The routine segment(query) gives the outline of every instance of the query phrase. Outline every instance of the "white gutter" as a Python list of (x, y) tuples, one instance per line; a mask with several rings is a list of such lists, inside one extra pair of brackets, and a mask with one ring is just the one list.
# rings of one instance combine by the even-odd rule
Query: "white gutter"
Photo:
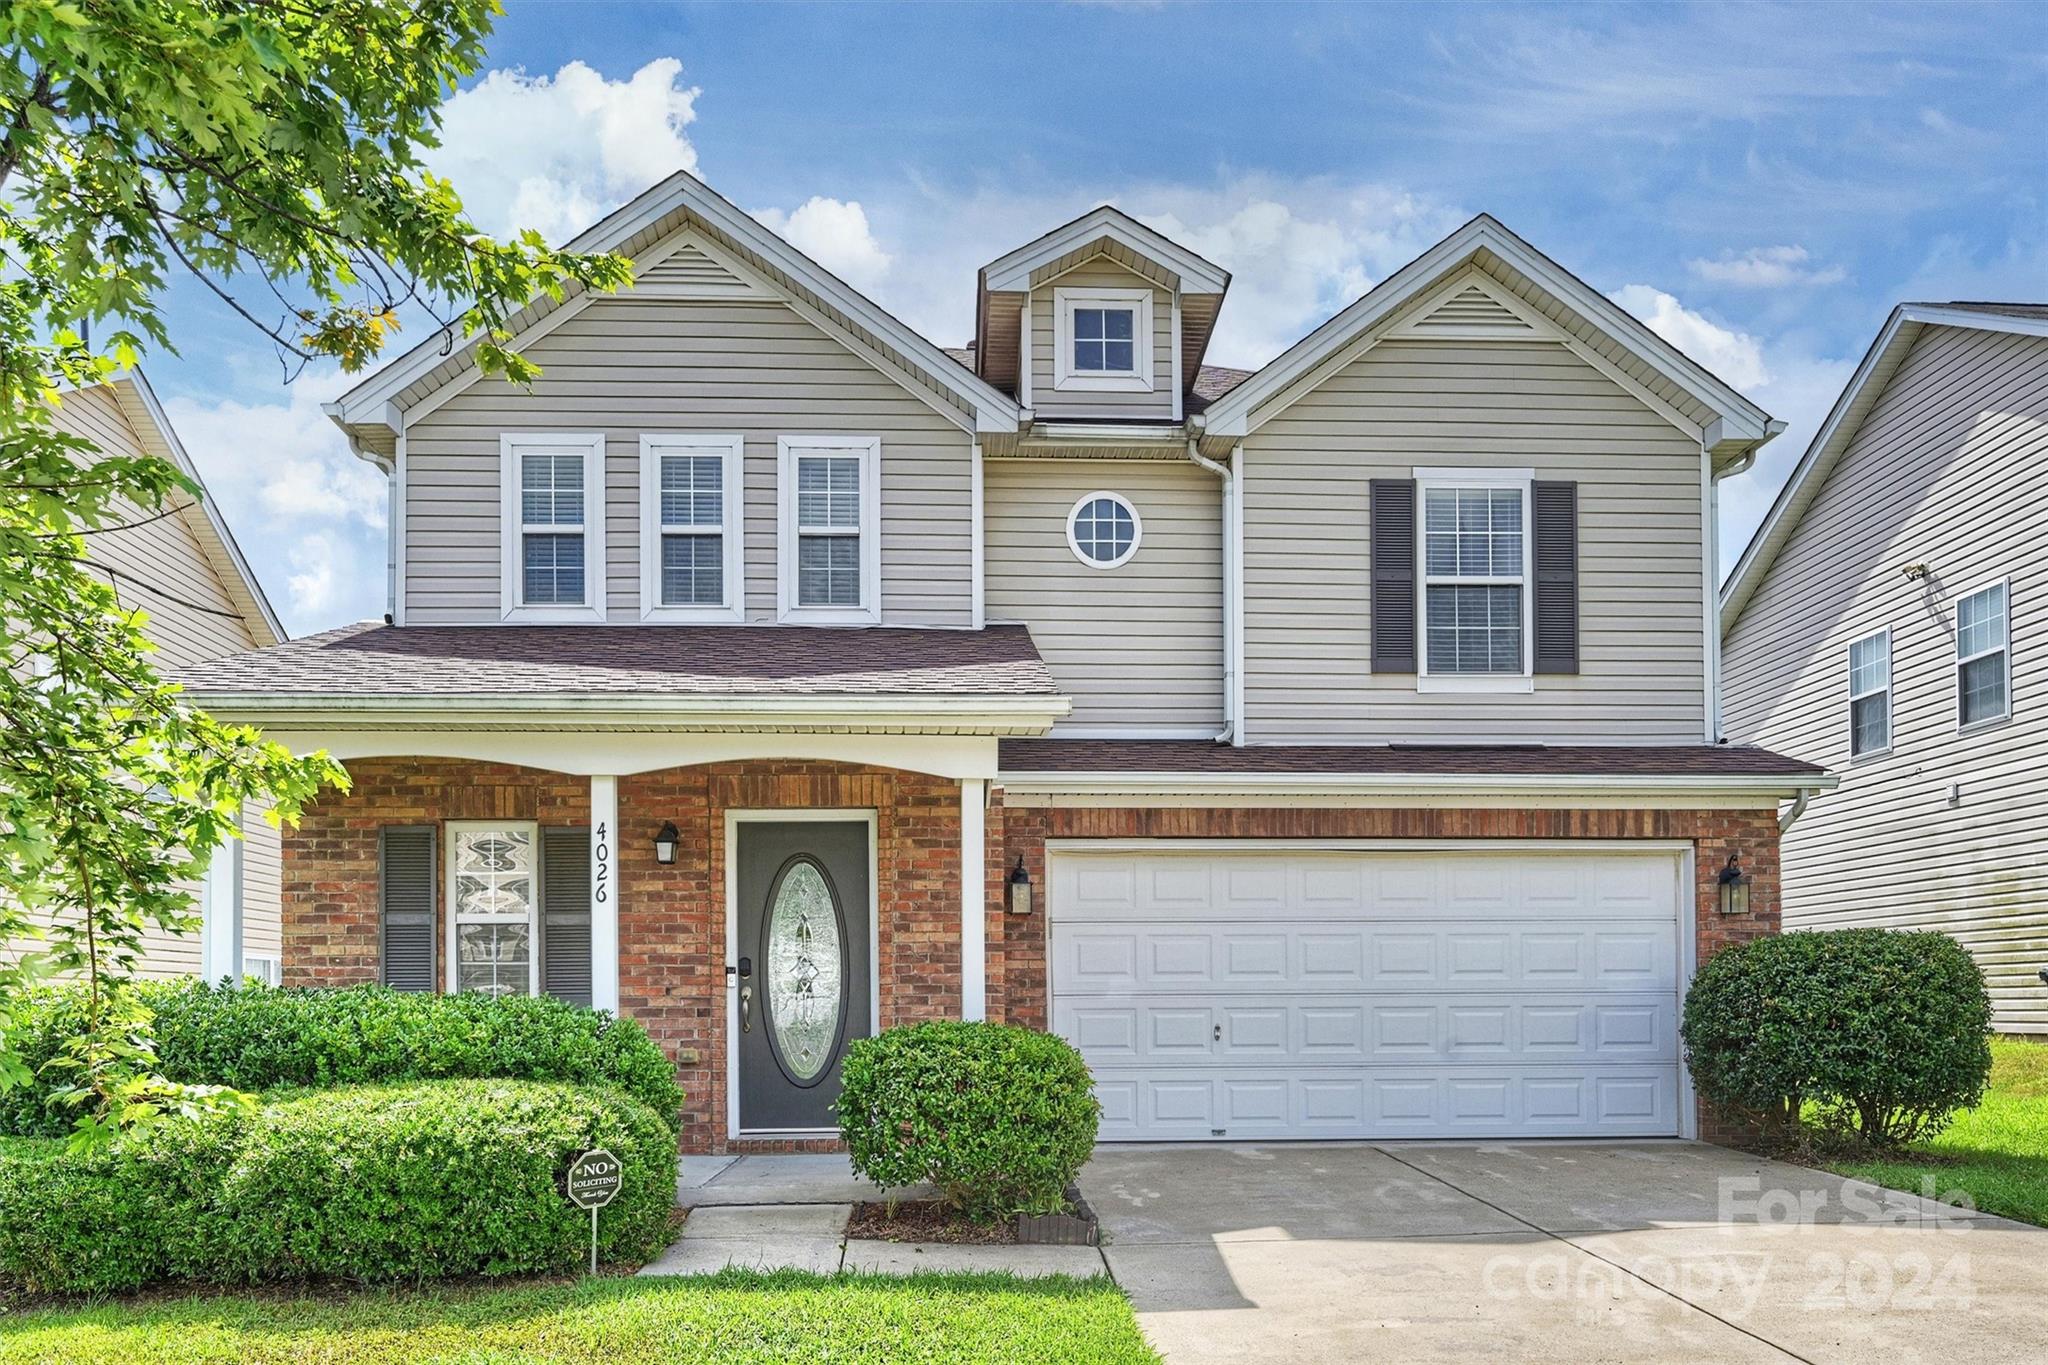
[(1222, 507), (1222, 549), (1220, 569), (1224, 617), (1223, 670), (1221, 680), (1225, 725), (1214, 737), (1216, 743), (1237, 742), (1238, 718), (1235, 705), (1238, 613), (1235, 609), (1237, 594), (1233, 560), (1236, 541), (1234, 509), (1237, 505), (1234, 470), (1200, 454), (1197, 437), (1186, 440), (1186, 455), (1191, 462), (1219, 478)]
[(1154, 796), (1207, 795), (1308, 796), (1355, 795), (1417, 796), (1494, 794), (1565, 795), (1660, 792), (1687, 795), (1741, 795), (1790, 797), (1834, 788), (1839, 780), (1832, 775), (1680, 775), (1348, 773), (1232, 773), (1026, 772), (1004, 772), (999, 780), (1007, 792), (1022, 795)]

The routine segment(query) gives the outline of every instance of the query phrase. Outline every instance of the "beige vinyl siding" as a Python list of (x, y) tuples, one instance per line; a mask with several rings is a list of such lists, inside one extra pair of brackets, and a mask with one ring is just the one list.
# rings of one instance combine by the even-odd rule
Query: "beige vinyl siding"
[[(1479, 742), (1698, 743), (1704, 734), (1702, 518), (1700, 445), (1561, 345), (1543, 342), (1388, 342), (1372, 349), (1254, 431), (1244, 442), (1245, 703), (1251, 742)], [(1374, 676), (1370, 670), (1369, 480), (1410, 477), (1421, 467), (1533, 469), (1537, 478), (1578, 482), (1580, 551), (1580, 674), (1537, 677), (1532, 694), (1420, 693), (1415, 675)]]
[(249, 806), (244, 816), (243, 862), (244, 954), (281, 957), (281, 832), (262, 816), (266, 803)]
[(481, 380), (408, 427), (406, 454), (406, 617), (408, 624), (472, 624), (501, 620), (500, 435), (516, 431), (602, 432), (606, 438), (607, 617), (616, 624), (638, 621), (638, 444), (642, 432), (741, 433), (744, 437), (746, 609), (750, 621), (773, 621), (776, 611), (777, 437), (805, 433), (872, 435), (882, 440), (881, 545), (884, 620), (896, 625), (965, 626), (971, 622), (971, 440), (963, 430), (830, 336), (783, 305), (732, 301), (610, 300), (593, 303), (526, 351), (545, 372), (528, 390), (494, 379)]
[[(1071, 418), (1088, 416), (1172, 420), (1174, 391), (1173, 293), (1154, 282), (1100, 257), (1034, 288), (1030, 296), (1031, 340), (1031, 388), (1029, 406), (1042, 418)], [(1055, 352), (1067, 340), (1058, 334), (1056, 298), (1057, 290), (1089, 288), (1132, 289), (1151, 289), (1153, 388), (1149, 391), (1060, 390), (1055, 387)]]
[[(1816, 797), (1784, 841), (1785, 924), (1800, 929), (1863, 925), (1944, 929), (1973, 950), (1987, 977), (2002, 1030), (2048, 1032), (2048, 989), (2034, 975), (2048, 960), (2048, 339), (1932, 326), (1923, 332), (1874, 404), (1727, 636), (1724, 648), (1724, 723), (1729, 736), (1825, 765), (1842, 777), (1838, 791)], [(2012, 649), (2011, 720), (1959, 736), (1955, 687), (1955, 601), (2008, 574)], [(1888, 753), (1851, 760), (1848, 749), (1847, 650), (1850, 643), (1885, 627), (1892, 635), (1892, 744)], [(1904, 568), (1925, 563), (1925, 579), (1908, 579)]]
[[(1053, 731), (1109, 727), (1135, 734), (1166, 731), (1216, 731), (1222, 727), (1221, 502), (1217, 478), (1181, 461), (989, 460), (984, 472), (987, 613), (990, 620), (1023, 621), (1063, 692), (1073, 698), (1073, 713)], [(1067, 540), (1067, 516), (1079, 497), (1100, 490), (1118, 493), (1132, 503), (1143, 529), (1135, 557), (1113, 570), (1092, 569), (1077, 558)]]

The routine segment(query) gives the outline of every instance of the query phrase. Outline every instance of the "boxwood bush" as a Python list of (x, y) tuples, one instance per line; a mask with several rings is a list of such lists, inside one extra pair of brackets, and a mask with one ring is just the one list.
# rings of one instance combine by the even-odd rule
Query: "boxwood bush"
[[(253, 984), (234, 989), (183, 980), (145, 986), (142, 993), (153, 1010), (159, 1061), (169, 1079), (261, 1092), (288, 1086), (325, 1086), (442, 1078), (512, 1078), (614, 1087), (635, 1096), (673, 1125), (683, 1100), (673, 1065), (638, 1023), (550, 998), (402, 993), (371, 985), (338, 989), (272, 989)], [(40, 1067), (78, 1027), (79, 988), (66, 986), (38, 993), (17, 1043), (30, 1067)], [(0, 1132), (31, 1136), (66, 1132), (70, 1117), (47, 1106), (48, 1080), (0, 1093)]]
[(840, 1127), (855, 1170), (887, 1189), (929, 1182), (953, 1208), (973, 1219), (990, 1222), (1020, 1213), (1051, 1213), (1065, 1208), (1065, 1191), (1093, 1150), (1100, 1116), (1090, 1073), (1077, 1050), (1060, 1038), (1032, 1030), (983, 1022), (934, 1021), (892, 1029), (849, 1045), (843, 1065), (843, 1091), (836, 1104)]
[(599, 1252), (610, 1259), (641, 1259), (660, 1246), (675, 1197), (674, 1133), (651, 1109), (619, 1091), (506, 1080), (464, 1080), (296, 1093), (250, 1114), (165, 1122), (91, 1154), (0, 1155), (0, 1276), (34, 1292), (120, 1292), (172, 1279), (228, 1284), (327, 1278), (371, 1281), (571, 1271), (587, 1256), (589, 1216), (566, 1201), (562, 1184), (573, 1156), (595, 1145), (610, 1149), (625, 1166), (621, 1194), (599, 1214)]
[(1942, 933), (1853, 929), (1784, 934), (1725, 949), (1700, 967), (1686, 998), (1682, 1028), (1688, 1065), (1699, 1088), (1709, 1099), (1774, 1123), (1789, 1133), (1804, 1121), (1831, 1138), (1854, 1137), (1877, 1147), (1893, 1146), (1937, 1134), (1958, 1111), (1978, 1104), (1990, 1075), (1990, 1004), (1979, 967), (1956, 941)]

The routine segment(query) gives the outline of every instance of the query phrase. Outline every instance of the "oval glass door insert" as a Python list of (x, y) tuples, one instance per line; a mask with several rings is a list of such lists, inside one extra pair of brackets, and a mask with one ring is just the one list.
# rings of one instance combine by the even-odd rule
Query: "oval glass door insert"
[(839, 911), (831, 886), (815, 862), (800, 857), (785, 869), (775, 889), (767, 923), (765, 985), (767, 1023), (778, 1059), (792, 1081), (805, 1086), (818, 1081), (834, 1054), (842, 1023), (845, 946)]

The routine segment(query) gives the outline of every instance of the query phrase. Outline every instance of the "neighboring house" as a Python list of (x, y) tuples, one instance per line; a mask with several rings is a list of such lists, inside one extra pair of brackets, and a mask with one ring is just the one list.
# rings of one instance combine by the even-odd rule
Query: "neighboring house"
[[(145, 633), (157, 648), (152, 662), (169, 675), (209, 661), (278, 644), (287, 638), (213, 499), (177, 494), (165, 504), (171, 515), (134, 511), (127, 526), (94, 533), (89, 540), (90, 559), (127, 607), (147, 612)], [(202, 912), (203, 926), (187, 935), (149, 929), (139, 967), (145, 977), (203, 974), (212, 979), (243, 973), (277, 983), (281, 959), (279, 832), (252, 809), (243, 819), (243, 838), (215, 854), (206, 877), (187, 886)], [(141, 372), (130, 370), (103, 386), (64, 392), (54, 414), (58, 429), (90, 441), (106, 456), (161, 458), (197, 482), (200, 477)], [(38, 942), (26, 939), (7, 946), (11, 953), (35, 949)]]
[(1748, 547), (1723, 595), (1725, 722), (1729, 737), (1796, 755), (1841, 773), (1841, 787), (1800, 814), (1784, 840), (1785, 921), (1802, 929), (1867, 925), (1945, 930), (1970, 949), (1985, 972), (2000, 1030), (2048, 1034), (2048, 991), (2037, 974), (2048, 962), (2048, 594), (2048, 304), (1905, 304), (1894, 311)]
[[(1699, 1129), (1675, 1037), (1679, 995), (1699, 955), (1776, 927), (1777, 805), (1828, 784), (1817, 766), (1714, 743), (1713, 484), (1779, 429), (1765, 414), (1489, 217), (1472, 221), (1255, 374), (1203, 365), (1229, 273), (1109, 207), (1010, 251), (979, 272), (974, 346), (945, 353), (687, 175), (674, 175), (577, 239), (636, 258), (631, 291), (533, 306), (512, 328), (544, 374), (528, 389), (478, 375), (471, 350), (424, 346), (368, 379), (330, 409), (359, 451), (393, 479), (393, 626), (357, 626), (193, 670), (188, 681), (213, 709), (345, 759), (355, 787), (318, 803), (286, 843), (286, 981), (560, 993), (640, 1019), (683, 1068), (688, 1151), (829, 1143), (839, 1048), (879, 1027), (947, 1015), (1049, 1027), (1078, 1042), (1097, 1075), (1105, 1139), (1675, 1135)], [(1730, 857), (1751, 879), (1746, 914), (1716, 911)]]

